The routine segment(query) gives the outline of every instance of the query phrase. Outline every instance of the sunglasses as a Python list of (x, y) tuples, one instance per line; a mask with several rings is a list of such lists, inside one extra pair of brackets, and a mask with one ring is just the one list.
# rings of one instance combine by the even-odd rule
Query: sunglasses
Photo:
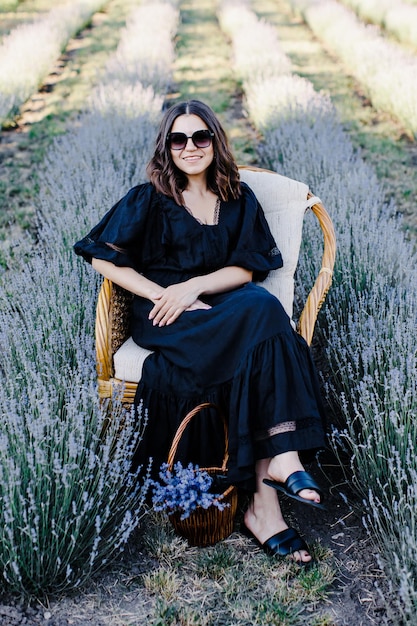
[(186, 146), (189, 138), (191, 138), (193, 143), (196, 148), (206, 148), (210, 146), (213, 138), (214, 137), (214, 133), (208, 130), (199, 130), (194, 132), (191, 136), (187, 136), (185, 133), (179, 132), (173, 132), (168, 134), (166, 139), (168, 147), (172, 150), (183, 150)]

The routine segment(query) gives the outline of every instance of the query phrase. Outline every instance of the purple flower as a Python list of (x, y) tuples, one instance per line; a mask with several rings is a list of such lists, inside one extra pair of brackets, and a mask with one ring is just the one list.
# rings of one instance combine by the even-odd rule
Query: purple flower
[(216, 506), (220, 511), (230, 504), (221, 502), (222, 495), (211, 493), (210, 490), (213, 480), (207, 471), (200, 470), (199, 466), (189, 463), (187, 467), (183, 467), (181, 461), (174, 464), (172, 471), (167, 463), (162, 464), (160, 469), (159, 476), (161, 482), (151, 481), (150, 486), (153, 492), (152, 499), (153, 506), (156, 511), (181, 512), (181, 520), (188, 518), (193, 511), (199, 506), (207, 510), (210, 506)]

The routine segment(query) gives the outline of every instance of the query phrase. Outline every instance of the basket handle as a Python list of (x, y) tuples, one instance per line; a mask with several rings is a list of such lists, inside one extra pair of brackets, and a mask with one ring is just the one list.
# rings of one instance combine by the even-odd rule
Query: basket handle
[(206, 402), (198, 405), (187, 414), (180, 424), (174, 437), (171, 446), (168, 456), (168, 461), (169, 469), (172, 470), (177, 449), (181, 438), (187, 426), (197, 413), (198, 413), (203, 409), (211, 407), (215, 408), (218, 412), (223, 422), (224, 430), (224, 436), (225, 450), (221, 470), (226, 472), (227, 463), (229, 458), (228, 441), (228, 428), (226, 420), (223, 414), (217, 406), (214, 403)]

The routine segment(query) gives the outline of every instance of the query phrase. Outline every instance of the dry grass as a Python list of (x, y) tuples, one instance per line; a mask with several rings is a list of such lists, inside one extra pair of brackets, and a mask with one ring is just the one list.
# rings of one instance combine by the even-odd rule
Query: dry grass
[[(96, 624), (129, 625), (161, 625), (237, 626), (270, 625), (333, 624), (326, 600), (329, 588), (334, 580), (331, 551), (315, 546), (315, 555), (320, 557), (319, 564), (306, 571), (288, 561), (273, 562), (248, 540), (236, 532), (220, 544), (202, 549), (188, 547), (186, 541), (175, 536), (171, 527), (164, 517), (151, 514), (146, 520), (143, 535), (130, 543), (129, 552), (124, 561), (105, 577), (96, 578), (88, 592), (77, 599), (77, 618), (95, 615)], [(75, 617), (72, 598), (68, 597), (50, 605), (54, 620), (69, 613)]]

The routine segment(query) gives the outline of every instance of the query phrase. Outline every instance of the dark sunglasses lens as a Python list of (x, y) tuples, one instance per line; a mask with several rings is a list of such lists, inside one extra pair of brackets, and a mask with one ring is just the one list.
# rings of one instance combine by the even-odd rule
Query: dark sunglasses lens
[(185, 148), (187, 141), (187, 137), (185, 133), (171, 133), (168, 138), (168, 142), (169, 148), (173, 149), (174, 150), (180, 150)]
[(202, 130), (200, 131), (196, 131), (192, 136), (192, 140), (194, 144), (197, 148), (205, 148), (210, 146), (211, 142), (211, 134), (209, 130)]
[[(169, 134), (168, 139), (168, 145), (170, 149), (175, 150), (181, 150), (185, 148), (187, 144), (188, 138), (186, 134), (178, 132), (174, 132)], [(195, 131), (191, 138), (194, 144), (198, 148), (206, 148), (210, 146), (212, 139), (212, 133), (208, 130), (203, 130), (199, 131)]]

